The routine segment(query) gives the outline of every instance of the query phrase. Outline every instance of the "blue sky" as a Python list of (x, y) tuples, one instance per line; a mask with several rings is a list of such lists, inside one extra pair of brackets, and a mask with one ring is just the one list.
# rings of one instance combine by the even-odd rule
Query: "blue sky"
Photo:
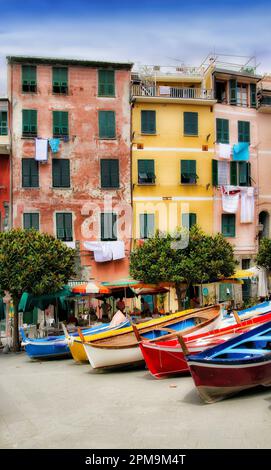
[(271, 72), (271, 3), (264, 0), (253, 1), (228, 0), (224, 2), (220, 0), (195, 0), (191, 2), (180, 0), (139, 0), (135, 1), (111, 0), (0, 0), (0, 95), (5, 94), (5, 79), (6, 75), (5, 56), (10, 54), (54, 56), (108, 60), (131, 61), (144, 64), (170, 64), (175, 65), (179, 62), (189, 65), (198, 65), (209, 52), (246, 55), (256, 55), (260, 72)]

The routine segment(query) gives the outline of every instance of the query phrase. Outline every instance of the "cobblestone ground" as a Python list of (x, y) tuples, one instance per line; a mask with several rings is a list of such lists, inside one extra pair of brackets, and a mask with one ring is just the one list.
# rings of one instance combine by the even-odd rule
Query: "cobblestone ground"
[(258, 389), (212, 405), (206, 405), (202, 403), (189, 376), (174, 379), (156, 380), (150, 376), (147, 370), (142, 369), (99, 373), (92, 371), (89, 365), (78, 365), (72, 360), (62, 360), (42, 362), (33, 362), (23, 353), (5, 355), (0, 352), (0, 448), (86, 448), (90, 449), (113, 448), (176, 448), (180, 449), (213, 448), (271, 448), (271, 389)]

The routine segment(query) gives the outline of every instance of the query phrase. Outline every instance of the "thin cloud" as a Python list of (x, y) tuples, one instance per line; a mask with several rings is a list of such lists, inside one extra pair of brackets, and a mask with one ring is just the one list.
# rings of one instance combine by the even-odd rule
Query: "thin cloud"
[(271, 52), (268, 46), (271, 41), (271, 31), (270, 27), (271, 9), (266, 8), (264, 15), (257, 10), (249, 10), (243, 14), (241, 20), (239, 15), (233, 16), (231, 12), (223, 16), (223, 22), (220, 14), (205, 14), (193, 15), (183, 14), (166, 11), (164, 15), (158, 14), (134, 15), (130, 17), (120, 17), (113, 20), (105, 17), (65, 19), (59, 20), (48, 18), (43, 21), (16, 22), (1, 28), (0, 56), (0, 95), (6, 92), (6, 76), (5, 55), (24, 55), (83, 58), (118, 61), (129, 61), (153, 64), (175, 64), (178, 60), (189, 65), (199, 65), (204, 57), (210, 52), (247, 55), (257, 55), (257, 61), (261, 63), (260, 71), (267, 72), (271, 61)]

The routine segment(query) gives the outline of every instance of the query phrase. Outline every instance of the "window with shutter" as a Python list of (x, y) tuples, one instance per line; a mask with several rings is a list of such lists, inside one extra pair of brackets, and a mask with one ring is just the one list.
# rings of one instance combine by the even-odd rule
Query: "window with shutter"
[(115, 159), (101, 159), (100, 163), (101, 175), (101, 187), (104, 188), (118, 188), (119, 186), (119, 160)]
[(141, 113), (141, 133), (144, 134), (156, 134), (156, 111), (150, 110), (142, 110)]
[(115, 139), (116, 137), (116, 131), (115, 112), (113, 111), (99, 111), (98, 115), (99, 125), (99, 138), (102, 139)]
[(197, 179), (198, 177), (196, 173), (196, 160), (181, 160), (181, 183), (184, 184), (195, 184), (197, 183)]
[(218, 161), (213, 159), (212, 162), (212, 182), (213, 186), (218, 186)]
[(35, 110), (27, 110), (23, 109), (22, 112), (22, 135), (26, 137), (33, 137), (37, 136), (37, 111)]
[(238, 162), (239, 176), (239, 185), (242, 186), (251, 186), (251, 169), (250, 171), (251, 166), (250, 162)]
[(56, 230), (57, 238), (63, 241), (73, 241), (73, 237), (72, 218), (72, 213), (56, 213)]
[(60, 94), (67, 94), (68, 92), (68, 69), (65, 67), (53, 67), (52, 76), (52, 85), (53, 93)]
[(22, 91), (25, 92), (29, 92), (34, 93), (37, 91), (36, 70), (36, 66), (24, 65), (22, 67)]
[(68, 118), (68, 112), (64, 111), (53, 111), (53, 136), (56, 137), (65, 137), (69, 135)]
[(138, 160), (138, 184), (154, 184), (155, 182), (154, 160)]
[(237, 184), (237, 162), (233, 161), (231, 161), (230, 164), (230, 184), (234, 186), (238, 185)]
[(235, 214), (222, 214), (222, 234), (226, 237), (235, 237), (235, 231), (236, 233), (235, 224)]
[(101, 240), (104, 241), (116, 241), (117, 239), (117, 215), (114, 213), (101, 213)]
[(217, 143), (223, 143), (228, 144), (229, 142), (229, 122), (227, 119), (223, 119), (217, 118), (216, 121), (216, 139)]
[(32, 229), (39, 230), (39, 213), (24, 213), (23, 216), (23, 228), (26, 229)]
[(7, 135), (8, 135), (8, 124), (7, 119), (8, 119), (7, 115), (7, 111), (0, 111), (0, 136)]
[(236, 105), (237, 101), (237, 80), (235, 79), (231, 79), (230, 81), (229, 79), (230, 96), (230, 104), (232, 105)]
[(248, 121), (238, 121), (238, 142), (246, 142), (250, 143), (250, 122)]
[(22, 161), (22, 187), (26, 188), (31, 187), (39, 187), (39, 168), (38, 163), (35, 159), (29, 158), (23, 158)]
[(250, 84), (250, 107), (255, 108), (257, 107), (257, 99), (256, 84)]
[(196, 213), (182, 213), (182, 227), (189, 229), (198, 222), (196, 222), (197, 218)]
[(53, 187), (58, 188), (69, 188), (70, 186), (70, 160), (68, 159), (52, 159), (52, 173)]
[(114, 70), (99, 70), (98, 73), (98, 96), (103, 97), (101, 96), (114, 97), (115, 95), (115, 74)]
[(198, 113), (194, 112), (185, 112), (183, 113), (184, 119), (184, 135), (187, 136), (198, 136)]
[(150, 238), (154, 236), (155, 224), (155, 215), (153, 214), (140, 214), (140, 238), (143, 239)]

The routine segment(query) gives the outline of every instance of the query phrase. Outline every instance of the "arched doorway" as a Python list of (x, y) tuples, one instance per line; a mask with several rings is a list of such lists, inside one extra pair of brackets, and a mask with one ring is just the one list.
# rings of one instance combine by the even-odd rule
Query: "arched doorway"
[(261, 211), (259, 215), (259, 224), (263, 226), (263, 228), (259, 233), (259, 238), (261, 239), (267, 237), (265, 238), (269, 238), (269, 213), (266, 211)]

